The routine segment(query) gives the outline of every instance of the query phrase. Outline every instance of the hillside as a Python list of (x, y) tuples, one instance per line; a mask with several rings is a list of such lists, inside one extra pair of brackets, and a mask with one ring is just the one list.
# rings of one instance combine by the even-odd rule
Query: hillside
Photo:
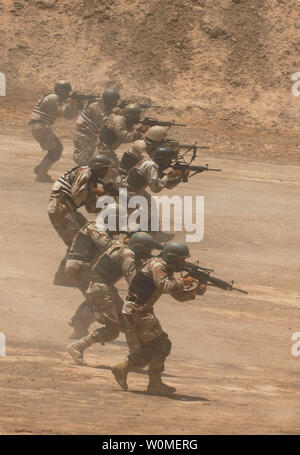
[(102, 0), (78, 0), (72, 3), (65, 0), (1, 0), (0, 5), (0, 43), (1, 51), (0, 70), (7, 76), (7, 97), (0, 100), (3, 119), (18, 118), (28, 113), (38, 96), (48, 90), (58, 78), (69, 79), (75, 88), (86, 92), (102, 91), (104, 87), (112, 85), (121, 89), (123, 96), (140, 94), (149, 97), (154, 101), (170, 108), (170, 114), (186, 119), (194, 126), (230, 129), (249, 127), (264, 129), (297, 131), (300, 117), (299, 99), (291, 94), (291, 76), (300, 69), (297, 49), (300, 40), (299, 25), (299, 5), (287, 0), (195, 0)]

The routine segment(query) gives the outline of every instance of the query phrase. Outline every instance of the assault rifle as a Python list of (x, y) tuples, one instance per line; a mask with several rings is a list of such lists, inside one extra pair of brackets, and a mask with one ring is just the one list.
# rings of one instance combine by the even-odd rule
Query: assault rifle
[(71, 93), (70, 98), (73, 99), (77, 100), (79, 102), (96, 100), (100, 100), (102, 97), (101, 95), (97, 94), (90, 94), (88, 95), (75, 91)]
[(173, 169), (177, 170), (183, 173), (187, 170), (193, 171), (193, 173), (188, 175), (183, 175), (182, 180), (184, 183), (188, 181), (188, 177), (189, 178), (197, 174), (201, 173), (205, 171), (221, 171), (221, 169), (217, 169), (211, 168), (208, 167), (208, 163), (206, 166), (197, 166), (188, 164), (179, 160), (169, 166)]
[(144, 119), (139, 122), (140, 123), (144, 125), (151, 126), (149, 127), (156, 126), (163, 126), (167, 127), (178, 126), (183, 127), (188, 125), (186, 124), (178, 124), (174, 122), (176, 121), (163, 121), (150, 117), (145, 117)]
[[(209, 168), (208, 165), (204, 166), (197, 166), (190, 164), (195, 160), (198, 148), (209, 148), (205, 146), (197, 146), (197, 143), (192, 145), (186, 144), (176, 146), (176, 147), (185, 148), (186, 150), (182, 155), (178, 155), (175, 161), (170, 166), (172, 169), (181, 171), (183, 175), (182, 180), (183, 182), (187, 182), (189, 178), (197, 174), (201, 173), (205, 171), (214, 171), (218, 172), (222, 170), (220, 169)], [(184, 174), (187, 169), (194, 172), (188, 176)], [(190, 153), (192, 153), (189, 162), (186, 161), (186, 157)]]
[(156, 108), (161, 108), (162, 106), (155, 105), (149, 104), (144, 104), (133, 101), (131, 101), (127, 99), (122, 99), (118, 105), (121, 109), (124, 109), (126, 105), (131, 104), (138, 104), (141, 109)]
[(185, 149), (189, 150), (194, 149), (208, 149), (211, 147), (207, 146), (197, 146), (196, 143), (194, 144), (178, 144), (178, 147), (181, 149)]
[[(204, 268), (199, 266), (198, 261), (195, 263), (187, 262), (182, 266), (180, 267), (180, 271), (184, 271), (188, 273), (188, 275), (198, 280), (200, 284), (205, 284), (225, 290), (233, 291), (234, 290), (248, 295), (248, 292), (239, 288), (234, 287), (234, 281), (227, 282), (218, 278), (212, 276), (209, 274), (215, 270)], [(200, 288), (199, 290), (198, 294), (201, 294)]]
[(141, 104), (139, 103), (140, 108), (142, 109), (155, 108), (157, 109), (162, 107), (162, 106), (147, 104)]

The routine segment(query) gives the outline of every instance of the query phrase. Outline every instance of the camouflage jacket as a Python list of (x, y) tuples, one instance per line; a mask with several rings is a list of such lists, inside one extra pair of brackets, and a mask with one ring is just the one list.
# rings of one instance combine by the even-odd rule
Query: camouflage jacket
[(90, 213), (96, 213), (96, 196), (92, 189), (97, 187), (97, 183), (93, 176), (92, 171), (88, 166), (77, 166), (68, 171), (54, 183), (50, 197), (50, 201), (53, 199), (60, 199), (71, 211), (85, 205), (86, 210)]
[(43, 96), (36, 104), (32, 112), (29, 123), (37, 121), (41, 122), (47, 125), (52, 125), (55, 121), (57, 117), (63, 117), (67, 119), (71, 119), (77, 115), (78, 111), (78, 104), (70, 100), (66, 101), (62, 101), (58, 95), (54, 93), (50, 93)]
[(123, 245), (121, 241), (117, 240), (113, 240), (111, 245), (105, 252), (105, 257), (110, 259), (107, 263), (107, 259), (103, 269), (101, 264), (104, 256), (100, 255), (93, 268), (93, 280), (98, 279), (104, 278), (104, 282), (108, 280), (105, 279), (111, 275), (112, 280), (111, 280), (110, 284), (114, 284), (121, 279), (122, 275), (129, 284), (136, 270), (136, 264), (134, 252), (128, 247)]
[(105, 115), (103, 111), (103, 103), (96, 100), (87, 104), (81, 111), (77, 119), (75, 129), (76, 131), (89, 136), (97, 137), (99, 134), (104, 124), (104, 117)]
[(100, 255), (101, 255), (112, 245), (113, 239), (107, 232), (101, 231), (98, 229), (96, 221), (91, 221), (81, 228), (77, 235), (74, 238), (68, 254), (68, 259), (79, 260), (87, 262), (93, 262), (94, 259)]
[(134, 188), (129, 183), (132, 177), (130, 175), (134, 169), (139, 175), (143, 177), (144, 184), (135, 192), (140, 193), (145, 190), (148, 186), (153, 193), (158, 193), (165, 188), (170, 189), (174, 188), (181, 180), (177, 178), (171, 178), (164, 174), (156, 163), (150, 159), (144, 159), (135, 165), (130, 171), (128, 177), (124, 178), (122, 183), (127, 184), (134, 192)]
[(105, 122), (105, 126), (115, 134), (115, 140), (113, 144), (108, 147), (114, 149), (118, 148), (122, 143), (127, 143), (132, 142), (140, 138), (142, 133), (138, 132), (134, 127), (129, 128), (126, 124), (126, 120), (124, 116), (112, 113)]
[(137, 294), (134, 294), (135, 286), (129, 288), (129, 301), (131, 295), (136, 296), (143, 306), (152, 307), (160, 297), (163, 294), (169, 294), (178, 301), (186, 301), (191, 299), (191, 289), (184, 286), (184, 282), (182, 278), (176, 278), (173, 271), (169, 268), (167, 263), (161, 257), (156, 257), (148, 260), (141, 266), (134, 278), (135, 281), (139, 275), (146, 277), (145, 283), (143, 277), (140, 283), (142, 285), (143, 295), (142, 297)]

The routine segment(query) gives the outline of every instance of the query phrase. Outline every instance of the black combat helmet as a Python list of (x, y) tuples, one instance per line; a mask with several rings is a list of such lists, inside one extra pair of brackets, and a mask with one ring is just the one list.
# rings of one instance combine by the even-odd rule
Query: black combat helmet
[(173, 241), (169, 241), (164, 245), (162, 253), (162, 257), (167, 261), (165, 262), (175, 262), (179, 258), (185, 259), (191, 256), (190, 255), (190, 254), (188, 246), (183, 242)]
[(98, 155), (92, 157), (89, 161), (88, 165), (90, 169), (95, 170), (100, 170), (100, 169), (112, 167), (112, 165), (110, 159), (106, 156), (102, 154), (98, 154)]
[(119, 98), (120, 100), (120, 95), (117, 89), (112, 88), (108, 88), (106, 89), (105, 89), (102, 95), (102, 98), (105, 105), (113, 105), (113, 106), (117, 105)]
[(63, 80), (59, 80), (61, 81), (56, 82), (54, 86), (54, 92), (59, 95), (59, 94), (64, 93), (69, 93), (72, 89), (70, 82)]
[(161, 245), (154, 241), (151, 235), (145, 232), (135, 232), (131, 237), (128, 245), (130, 249), (136, 253), (140, 254), (142, 253), (146, 253), (150, 254), (151, 250), (156, 249), (162, 249)]
[(172, 159), (176, 157), (176, 152), (171, 149), (170, 147), (166, 146), (159, 146), (161, 147), (157, 147), (151, 154), (151, 159), (157, 163), (158, 164), (167, 159)]

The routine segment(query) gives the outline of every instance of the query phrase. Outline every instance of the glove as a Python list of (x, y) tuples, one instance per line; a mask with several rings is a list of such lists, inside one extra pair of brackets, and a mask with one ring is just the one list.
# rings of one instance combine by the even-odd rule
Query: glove
[(183, 278), (184, 287), (190, 287), (194, 285), (197, 285), (198, 287), (199, 282), (195, 278), (188, 276)]
[(92, 190), (96, 195), (100, 196), (105, 195), (107, 194), (106, 190), (103, 189), (105, 188), (93, 188)]
[(199, 295), (203, 295), (205, 293), (207, 289), (207, 285), (204, 283), (200, 285), (199, 285), (198, 289), (198, 293)]

